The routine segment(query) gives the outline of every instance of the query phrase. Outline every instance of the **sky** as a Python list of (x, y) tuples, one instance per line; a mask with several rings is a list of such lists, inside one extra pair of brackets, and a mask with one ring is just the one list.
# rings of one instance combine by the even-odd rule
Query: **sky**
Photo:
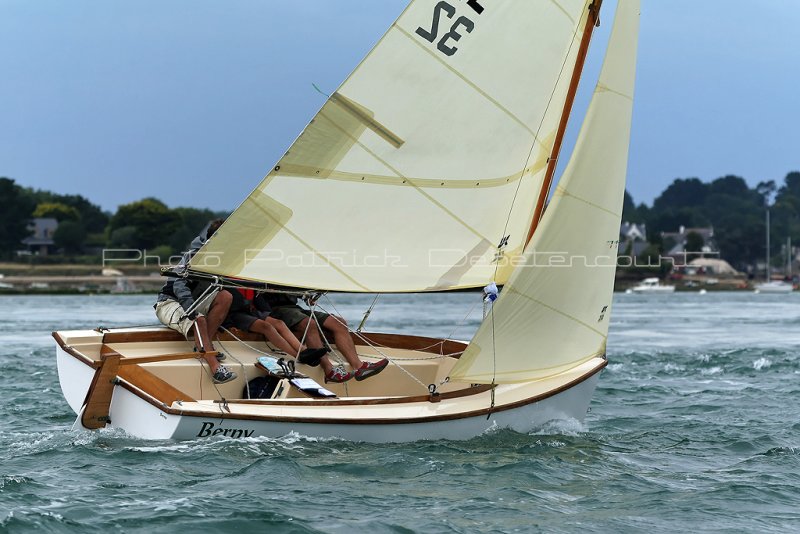
[[(22, 185), (67, 194), (81, 194), (107, 210), (152, 195), (171, 205), (230, 210), (236, 207), (283, 154), (325, 100), (313, 86), (332, 94), (402, 11), (407, 0), (136, 0), (0, 0), (0, 173)], [(627, 189), (637, 202), (650, 202), (675, 178), (698, 177), (706, 182), (728, 174), (743, 176), (752, 186), (765, 179), (780, 183), (788, 172), (800, 169), (800, 47), (795, 36), (800, 23), (798, 0), (642, 0), (641, 36)], [(606, 0), (561, 160), (565, 162), (599, 71), (617, 0)]]

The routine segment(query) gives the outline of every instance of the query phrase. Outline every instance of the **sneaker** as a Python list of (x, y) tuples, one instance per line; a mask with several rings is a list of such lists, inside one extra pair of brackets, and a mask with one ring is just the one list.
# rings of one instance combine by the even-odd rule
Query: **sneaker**
[(348, 381), (354, 377), (353, 373), (345, 371), (342, 367), (334, 367), (330, 372), (325, 375), (324, 379), (325, 383), (331, 382), (336, 383), (343, 383)]
[(356, 370), (354, 374), (357, 381), (361, 381), (376, 375), (385, 369), (389, 363), (389, 359), (383, 359), (377, 362), (364, 362), (360, 368)]
[(229, 382), (236, 379), (237, 377), (236, 373), (232, 372), (224, 366), (220, 365), (217, 370), (214, 374), (212, 378), (214, 383), (221, 384)]
[(300, 352), (297, 358), (297, 362), (303, 364), (315, 367), (319, 365), (320, 359), (328, 353), (328, 348), (319, 348), (315, 349), (309, 348)]

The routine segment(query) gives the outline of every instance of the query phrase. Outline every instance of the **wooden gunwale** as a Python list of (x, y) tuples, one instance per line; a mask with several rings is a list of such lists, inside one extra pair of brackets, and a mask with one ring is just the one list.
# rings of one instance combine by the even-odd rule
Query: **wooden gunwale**
[[(363, 338), (380, 347), (386, 347), (412, 350), (435, 354), (447, 354), (456, 357), (466, 349), (467, 344), (463, 342), (429, 337), (398, 334), (376, 333), (360, 333), (359, 335), (351, 334), (355, 344), (364, 346)], [(103, 342), (107, 344), (118, 343), (132, 343), (186, 341), (184, 337), (176, 331), (164, 328), (164, 329), (145, 330), (132, 332), (108, 332), (104, 335)], [(263, 336), (249, 333), (236, 333), (237, 337), (245, 341), (263, 341)], [(225, 332), (219, 333), (219, 339), (223, 341), (235, 341), (235, 337)]]
[(68, 354), (74, 357), (95, 370), (101, 366), (101, 362), (88, 357), (83, 354), (65, 342), (58, 332), (53, 332), (52, 335), (58, 346)]
[[(467, 346), (464, 342), (427, 337), (398, 334), (374, 333), (363, 333), (358, 334), (380, 348), (394, 348), (436, 354), (446, 354), (454, 358), (458, 359)], [(102, 341), (104, 345), (112, 344), (185, 341), (184, 337), (176, 331), (165, 329), (146, 330), (135, 332), (108, 332), (103, 335)], [(51, 334), (61, 349), (95, 369), (100, 366), (100, 362), (86, 356), (66, 343), (57, 331)], [(194, 353), (154, 356), (152, 361), (165, 361), (173, 359), (186, 359), (199, 356)], [(263, 341), (263, 337), (254, 334), (236, 335), (241, 339), (247, 341)], [(233, 337), (226, 333), (219, 333), (219, 339), (223, 341), (236, 341)], [(357, 346), (368, 346), (357, 336), (353, 334), (353, 339)], [(129, 363), (147, 363), (142, 356), (141, 359)], [(102, 353), (113, 350), (105, 346)]]

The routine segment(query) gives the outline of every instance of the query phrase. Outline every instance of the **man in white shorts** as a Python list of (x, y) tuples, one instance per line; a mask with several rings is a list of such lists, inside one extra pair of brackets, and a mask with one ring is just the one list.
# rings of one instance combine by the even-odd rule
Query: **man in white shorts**
[[(231, 294), (218, 288), (208, 289), (210, 284), (176, 277), (169, 277), (159, 294), (154, 308), (161, 323), (181, 333), (189, 340), (193, 340), (198, 351), (211, 368), (212, 378), (215, 383), (225, 383), (236, 379), (237, 375), (218, 362), (225, 357), (221, 352), (216, 358), (205, 353), (214, 351), (213, 339), (228, 313), (232, 299)], [(192, 242), (190, 250), (185, 254), (178, 268), (186, 267), (191, 258), (222, 224), (222, 219), (211, 222), (201, 234)]]

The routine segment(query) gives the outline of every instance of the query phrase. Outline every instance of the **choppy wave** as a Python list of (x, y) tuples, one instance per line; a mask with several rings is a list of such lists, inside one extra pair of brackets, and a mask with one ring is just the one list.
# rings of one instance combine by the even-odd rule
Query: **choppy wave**
[[(586, 422), (554, 421), (527, 435), (498, 429), (471, 440), (374, 445), (290, 434), (279, 439), (257, 438), (235, 441), (223, 439), (183, 442), (137, 440), (120, 431), (72, 432), (75, 417), (59, 394), (50, 329), (152, 323), (149, 297), (4, 297), (0, 327), (0, 360), (4, 403), (0, 407), (0, 530), (11, 532), (172, 532), (192, 529), (196, 533), (260, 529), (271, 532), (486, 532), (673, 532), (677, 531), (788, 532), (800, 525), (800, 380), (800, 295), (768, 302), (752, 294), (707, 294), (701, 301), (691, 294), (652, 298), (630, 295), (617, 295), (609, 344), (609, 365), (601, 378)], [(371, 315), (371, 328), (427, 335), (449, 335), (459, 323), (458, 337), (469, 338), (481, 318), (463, 319), (477, 295), (462, 294), (446, 296), (391, 296)], [(335, 305), (351, 321), (358, 322), (372, 299), (343, 295)]]

